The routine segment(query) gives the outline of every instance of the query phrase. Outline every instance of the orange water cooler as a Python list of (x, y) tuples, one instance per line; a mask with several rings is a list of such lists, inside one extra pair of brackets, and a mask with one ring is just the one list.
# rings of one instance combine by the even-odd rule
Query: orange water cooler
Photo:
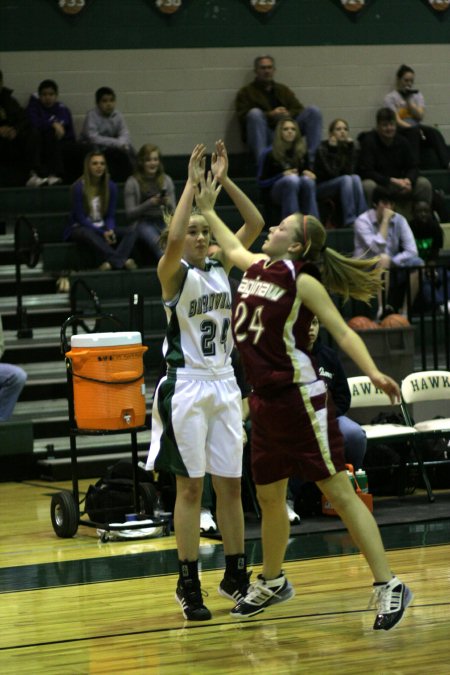
[(119, 430), (141, 426), (145, 424), (146, 411), (143, 354), (148, 348), (142, 345), (141, 334), (137, 332), (111, 332), (75, 335), (71, 336), (71, 350), (66, 353), (67, 364), (72, 370), (73, 383), (74, 413), (78, 429), (105, 430)]

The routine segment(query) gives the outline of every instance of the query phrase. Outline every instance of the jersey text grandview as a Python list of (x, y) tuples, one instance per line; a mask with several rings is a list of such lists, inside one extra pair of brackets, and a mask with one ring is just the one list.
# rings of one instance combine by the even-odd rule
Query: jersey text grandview
[(205, 294), (196, 299), (190, 301), (189, 306), (189, 317), (205, 313), (219, 309), (231, 309), (231, 297), (229, 292), (220, 292), (216, 293)]

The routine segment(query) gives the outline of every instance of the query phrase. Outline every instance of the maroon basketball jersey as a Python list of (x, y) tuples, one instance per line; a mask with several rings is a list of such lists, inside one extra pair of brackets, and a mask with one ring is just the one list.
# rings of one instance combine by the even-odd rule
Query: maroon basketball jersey
[(261, 260), (248, 268), (239, 285), (233, 319), (233, 332), (236, 345), (242, 357), (247, 378), (255, 391), (264, 390), (268, 392), (275, 387), (285, 386), (291, 383), (305, 384), (317, 380), (318, 376), (307, 349), (309, 343), (308, 332), (313, 314), (301, 301), (297, 296), (296, 281), (304, 263), (298, 261), (282, 260), (271, 263)]

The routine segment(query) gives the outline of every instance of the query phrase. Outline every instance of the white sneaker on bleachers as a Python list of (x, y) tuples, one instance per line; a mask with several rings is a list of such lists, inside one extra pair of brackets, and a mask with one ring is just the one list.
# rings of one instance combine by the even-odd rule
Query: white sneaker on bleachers
[(30, 177), (26, 183), (26, 187), (41, 187), (41, 186), (46, 184), (48, 180), (47, 178), (42, 178), (38, 176), (35, 172), (31, 172)]

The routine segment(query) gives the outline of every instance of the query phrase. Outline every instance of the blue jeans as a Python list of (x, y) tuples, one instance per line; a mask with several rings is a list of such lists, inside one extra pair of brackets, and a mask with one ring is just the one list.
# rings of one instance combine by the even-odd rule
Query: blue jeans
[(0, 363), (0, 422), (8, 420), (12, 414), (18, 398), (27, 380), (27, 375), (23, 369), (14, 365), (6, 363)]
[(283, 219), (291, 214), (299, 211), (306, 215), (312, 215), (319, 218), (318, 208), (316, 198), (315, 181), (308, 177), (291, 174), (279, 178), (270, 190), (270, 197), (273, 203), (281, 206), (281, 218)]
[(82, 247), (93, 249), (101, 262), (109, 262), (113, 269), (122, 269), (126, 260), (129, 258), (136, 239), (136, 229), (131, 226), (125, 227), (116, 227), (115, 230), (119, 243), (115, 248), (108, 244), (104, 238), (101, 230), (95, 230), (89, 227), (80, 226), (72, 228), (70, 239)]
[[(247, 144), (254, 156), (257, 163), (264, 149), (272, 143), (274, 131), (269, 126), (265, 112), (259, 108), (253, 108), (247, 113), (246, 124)], [(308, 150), (308, 155), (311, 167), (314, 160), (315, 154), (321, 140), (322, 132), (322, 115), (320, 110), (314, 106), (310, 106), (303, 109), (303, 111), (295, 118), (298, 124), (302, 134), (306, 138)]]
[(323, 199), (329, 197), (339, 196), (341, 207), (344, 226), (352, 226), (354, 222), (359, 215), (367, 210), (367, 205), (364, 194), (361, 178), (357, 174), (350, 175), (346, 174), (317, 184), (316, 189), (317, 199)]
[(367, 443), (365, 432), (359, 424), (346, 416), (342, 415), (337, 417), (338, 426), (344, 440), (345, 459), (346, 463), (352, 464), (355, 470), (356, 471), (362, 467), (363, 462), (366, 451)]
[(156, 221), (144, 220), (136, 222), (136, 242), (143, 242), (146, 248), (147, 248), (157, 261), (162, 257), (162, 251), (159, 242), (161, 233), (165, 227), (165, 223)]

